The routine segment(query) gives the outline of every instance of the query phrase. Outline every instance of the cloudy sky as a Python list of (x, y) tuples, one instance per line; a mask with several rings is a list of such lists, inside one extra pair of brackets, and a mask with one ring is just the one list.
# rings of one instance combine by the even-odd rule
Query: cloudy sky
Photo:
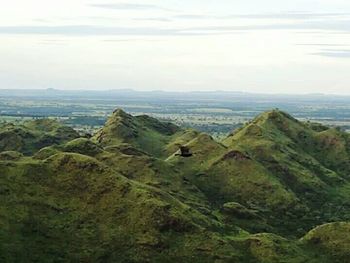
[(129, 88), (139, 90), (205, 91), (220, 90), (271, 93), (317, 93), (350, 94), (350, 0), (295, 0), (291, 1), (271, 0), (133, 0), (62, 0), (58, 1), (36, 0), (2, 0), (0, 11), (0, 89), (24, 88), (89, 89), (112, 89)]

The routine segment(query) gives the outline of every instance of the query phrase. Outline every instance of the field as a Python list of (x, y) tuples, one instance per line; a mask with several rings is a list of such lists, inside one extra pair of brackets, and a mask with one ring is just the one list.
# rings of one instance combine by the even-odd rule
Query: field
[(24, 120), (36, 118), (56, 118), (84, 133), (93, 133), (103, 125), (108, 117), (115, 108), (121, 108), (134, 115), (146, 114), (164, 120), (169, 121), (186, 128), (191, 127), (210, 134), (217, 138), (225, 137), (233, 130), (242, 125), (264, 111), (275, 108), (290, 112), (294, 116), (299, 119), (305, 121), (319, 122), (331, 126), (336, 126), (348, 131), (350, 130), (350, 97), (328, 96), (315, 94), (303, 96), (291, 95), (271, 95), (224, 92), (169, 93), (157, 91), (153, 92), (138, 92), (130, 90), (96, 91), (64, 91), (50, 89), (42, 91), (38, 90), (14, 91), (0, 90), (0, 122), (20, 122)]

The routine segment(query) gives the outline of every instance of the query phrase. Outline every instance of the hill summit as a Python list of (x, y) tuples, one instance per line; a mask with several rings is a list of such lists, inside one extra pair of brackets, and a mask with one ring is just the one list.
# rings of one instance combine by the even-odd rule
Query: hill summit
[[(350, 237), (350, 135), (335, 128), (331, 128), (314, 123), (299, 121), (288, 114), (278, 110), (263, 113), (221, 141), (216, 141), (209, 135), (190, 129), (184, 129), (148, 116), (133, 116), (120, 109), (114, 111), (104, 126), (90, 139), (82, 138), (72, 129), (51, 120), (37, 120), (20, 124), (7, 124), (0, 127), (0, 262), (247, 262), (347, 262), (349, 257)], [(192, 153), (182, 157), (178, 150), (182, 147)]]
[(166, 148), (170, 144), (184, 133), (184, 131), (174, 124), (162, 122), (156, 119), (146, 115), (136, 116), (132, 116), (120, 109), (116, 109), (107, 121), (106, 125), (93, 137), (93, 140), (101, 145), (108, 146), (124, 143), (130, 144), (150, 154), (159, 157), (168, 155)]

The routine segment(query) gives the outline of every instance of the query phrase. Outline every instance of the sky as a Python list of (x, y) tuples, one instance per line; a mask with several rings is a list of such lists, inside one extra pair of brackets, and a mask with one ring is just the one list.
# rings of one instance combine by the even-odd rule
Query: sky
[(317, 93), (350, 95), (350, 0), (295, 0), (291, 1), (271, 0), (161, 0), (138, 1), (134, 0), (62, 0), (58, 1), (38, 0), (0, 0), (0, 89), (82, 89), (97, 90), (120, 89), (180, 91), (214, 91), (218, 90), (260, 93), (279, 93), (296, 94)]

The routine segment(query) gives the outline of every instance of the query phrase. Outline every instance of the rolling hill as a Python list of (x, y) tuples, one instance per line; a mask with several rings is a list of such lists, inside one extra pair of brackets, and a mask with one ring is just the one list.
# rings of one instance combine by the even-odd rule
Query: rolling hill
[[(165, 123), (148, 116), (132, 116), (119, 109), (114, 111), (104, 127), (90, 139), (80, 137), (75, 131), (52, 120), (37, 120), (18, 125), (10, 124), (0, 126), (0, 262), (7, 262), (316, 262), (346, 262), (349, 256), (350, 240), (350, 135), (337, 129), (326, 127), (315, 123), (301, 122), (284, 112), (273, 110), (262, 114), (220, 142), (205, 134), (189, 129), (183, 129), (171, 123)], [(191, 151), (192, 156), (186, 158), (180, 155), (178, 149), (183, 145)]]
[(17, 151), (27, 155), (30, 155), (44, 147), (58, 144), (78, 138), (79, 134), (71, 128), (62, 125), (58, 122), (54, 120), (44, 119), (38, 119), (31, 121), (27, 121), (22, 124), (17, 125), (10, 123), (0, 125), (0, 151)]

